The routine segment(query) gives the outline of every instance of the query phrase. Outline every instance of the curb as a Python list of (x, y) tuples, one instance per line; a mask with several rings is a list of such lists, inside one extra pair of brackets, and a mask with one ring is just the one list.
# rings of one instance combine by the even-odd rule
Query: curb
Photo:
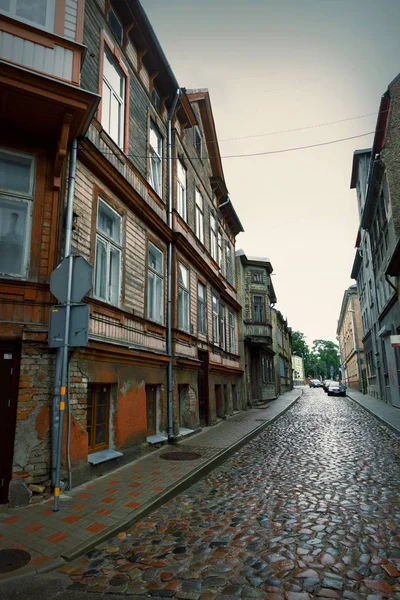
[(400, 430), (387, 421), (382, 417), (376, 413), (371, 409), (363, 404), (358, 399), (347, 394), (347, 397), (353, 401), (357, 403), (357, 405), (361, 407), (367, 412), (373, 416), (384, 425), (388, 428), (394, 433), (398, 436), (400, 436)]
[(96, 535), (92, 540), (85, 541), (75, 547), (73, 551), (62, 555), (41, 567), (27, 569), (14, 574), (0, 576), (0, 583), (26, 578), (54, 570), (79, 557), (127, 528), (164, 504), (169, 500), (181, 493), (224, 462), (234, 453), (249, 442), (265, 429), (277, 420), (298, 402), (302, 395), (303, 391), (299, 389), (299, 394), (283, 409), (278, 413), (258, 426), (231, 446), (212, 457), (200, 467), (187, 475), (176, 484), (169, 487), (160, 495), (146, 502), (126, 519)]

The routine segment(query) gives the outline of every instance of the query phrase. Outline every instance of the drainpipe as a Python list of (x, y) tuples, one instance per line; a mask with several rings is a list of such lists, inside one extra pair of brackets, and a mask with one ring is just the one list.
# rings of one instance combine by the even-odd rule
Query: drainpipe
[[(73, 256), (71, 252), (72, 229), (73, 213), (73, 204), (75, 188), (77, 153), (77, 139), (74, 139), (71, 150), (70, 159), (67, 204), (67, 210), (65, 227), (64, 250), (64, 258), (68, 258), (68, 271), (65, 326), (64, 335), (64, 344), (56, 356), (56, 374), (61, 373), (60, 377), (58, 423), (57, 437), (53, 441), (53, 446), (57, 447), (54, 481), (54, 496), (53, 511), (59, 511), (59, 499), (61, 484), (61, 468), (64, 414), (67, 398), (68, 376), (68, 343), (70, 319), (71, 297), (73, 262)], [(56, 422), (54, 418), (57, 413), (53, 409), (53, 418)]]
[[(168, 428), (168, 443), (174, 443), (174, 422), (173, 399), (173, 358), (172, 335), (172, 245), (172, 241), (169, 240), (167, 250), (167, 353), (169, 358), (167, 372), (167, 386)], [(167, 146), (167, 185), (168, 195), (167, 200), (168, 204), (167, 209), (167, 222), (168, 226), (172, 231), (172, 121), (181, 91), (181, 89), (177, 88), (174, 100), (171, 107), (168, 117)]]

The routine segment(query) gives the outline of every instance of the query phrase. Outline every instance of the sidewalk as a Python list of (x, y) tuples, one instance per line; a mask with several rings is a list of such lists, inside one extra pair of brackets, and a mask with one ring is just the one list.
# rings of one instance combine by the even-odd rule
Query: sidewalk
[(396, 433), (400, 435), (400, 409), (395, 408), (391, 405), (387, 404), (381, 400), (372, 397), (368, 395), (365, 395), (358, 391), (348, 388), (347, 389), (347, 396), (351, 399), (356, 402), (382, 422)]
[[(296, 388), (273, 401), (265, 408), (256, 408), (236, 414), (174, 446), (165, 446), (144, 457), (106, 475), (74, 489), (60, 497), (60, 512), (54, 513), (52, 509), (53, 500), (19, 509), (0, 508), (0, 549), (21, 549), (29, 552), (31, 559), (26, 566), (14, 571), (0, 575), (0, 586), (3, 581), (21, 577), (26, 577), (54, 569), (73, 559), (121, 531), (188, 487), (225, 460), (291, 407), (301, 397), (302, 389)], [(164, 460), (159, 456), (171, 451), (199, 453), (201, 457), (187, 461)]]

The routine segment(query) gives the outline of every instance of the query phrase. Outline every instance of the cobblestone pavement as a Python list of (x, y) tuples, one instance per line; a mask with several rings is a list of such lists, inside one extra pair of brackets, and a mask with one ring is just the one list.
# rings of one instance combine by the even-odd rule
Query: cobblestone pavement
[(86, 592), (115, 593), (133, 597), (176, 598), (191, 600), (234, 600), (240, 598), (275, 600), (339, 599), (374, 600), (381, 598), (400, 598), (400, 439), (350, 400), (342, 398), (328, 398), (320, 388), (306, 391), (294, 407), (211, 474), (128, 530), (60, 570), (68, 575), (68, 589), (86, 597)]

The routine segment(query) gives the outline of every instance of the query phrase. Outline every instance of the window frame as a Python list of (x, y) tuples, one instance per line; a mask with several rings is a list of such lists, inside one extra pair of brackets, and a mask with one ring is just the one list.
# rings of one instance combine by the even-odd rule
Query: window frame
[(235, 324), (235, 316), (233, 312), (229, 310), (228, 311), (228, 317), (229, 339), (229, 352), (233, 354), (236, 354), (236, 345)]
[(223, 240), (222, 231), (219, 227), (218, 229), (217, 236), (218, 256), (218, 266), (222, 274), (223, 270)]
[(229, 283), (233, 284), (233, 269), (232, 252), (231, 247), (229, 242), (227, 242), (226, 245), (225, 249), (226, 271), (226, 278)]
[[(110, 440), (110, 411), (111, 409), (110, 386), (106, 384), (90, 383), (88, 385), (88, 395), (90, 389), (92, 392), (92, 403), (91, 407), (92, 413), (92, 421), (90, 426), (86, 423), (86, 428), (88, 435), (88, 454), (92, 454), (101, 450), (109, 448)], [(95, 435), (92, 433), (96, 431), (97, 423), (97, 411), (95, 407), (97, 408), (97, 394), (96, 397), (96, 402), (93, 402), (94, 392), (100, 390), (101, 388), (105, 388), (106, 396), (106, 417), (104, 425), (105, 427), (105, 441), (99, 444), (95, 444)], [(92, 437), (92, 442), (90, 445), (90, 437)], [(87, 411), (89, 407), (87, 402)], [(95, 415), (95, 419), (93, 419), (93, 415)], [(90, 428), (91, 432), (87, 431)]]
[[(196, 125), (194, 128), (194, 146), (199, 157), (202, 158), (203, 150), (203, 139), (202, 134), (200, 128)], [(198, 141), (197, 139), (198, 136)]]
[(49, 0), (49, 1), (46, 7), (46, 25), (41, 25), (31, 20), (16, 15), (16, 6), (17, 8), (16, 0), (10, 0), (10, 10), (0, 9), (0, 13), (8, 17), (29, 25), (38, 29), (51, 33), (55, 33), (56, 25), (57, 0)]
[(217, 233), (218, 229), (217, 226), (217, 222), (216, 217), (212, 214), (210, 214), (210, 253), (213, 260), (218, 264), (218, 254)]
[(196, 221), (196, 235), (199, 241), (204, 245), (204, 197), (196, 186), (195, 191), (195, 199)]
[(226, 336), (226, 305), (220, 302), (219, 327), (220, 325), (220, 348), (224, 350), (226, 350), (226, 341), (227, 343)]
[(263, 281), (263, 272), (261, 271), (254, 271), (253, 269), (252, 274), (252, 282), (255, 283), (262, 283)]
[[(95, 245), (95, 260), (94, 279), (93, 294), (95, 298), (113, 306), (121, 306), (122, 277), (123, 259), (123, 216), (119, 213), (106, 201), (99, 194), (96, 210), (96, 222)], [(120, 255), (118, 274), (118, 298), (116, 303), (110, 300), (109, 293), (105, 299), (96, 292), (97, 282), (96, 274), (97, 268), (97, 249), (99, 240), (107, 246), (107, 252), (106, 275), (107, 273), (106, 289), (110, 288), (109, 280), (110, 252), (111, 248), (117, 249)], [(106, 233), (101, 231), (98, 225), (100, 205), (103, 204), (112, 212), (116, 215), (119, 220), (120, 243), (118, 243), (107, 235)]]
[[(160, 198), (163, 198), (163, 161), (164, 143), (164, 139), (154, 121), (150, 118), (149, 135), (149, 182), (153, 189)], [(157, 183), (154, 176), (153, 164), (154, 156), (158, 159), (159, 169), (159, 175)], [(161, 148), (161, 154), (159, 154), (158, 149), (154, 149), (151, 142), (152, 133), (154, 133)]]
[[(146, 288), (147, 292), (146, 305), (146, 313), (147, 319), (157, 324), (164, 325), (165, 318), (164, 301), (164, 279), (165, 257), (163, 250), (152, 241), (148, 239), (147, 250), (147, 284)], [(154, 317), (150, 316), (150, 312), (149, 308), (150, 302), (150, 281), (153, 276), (155, 283), (158, 279), (161, 283), (161, 294), (159, 312), (160, 321)], [(152, 266), (151, 268), (149, 259), (150, 257), (150, 246), (160, 253), (162, 262), (160, 272), (156, 271)], [(152, 310), (155, 315), (157, 312), (157, 293), (152, 300)], [(154, 290), (156, 290), (156, 285), (154, 285)]]
[[(177, 188), (177, 211), (180, 217), (187, 223), (187, 170), (184, 165), (184, 164), (178, 156), (177, 161), (177, 170), (176, 174)], [(179, 171), (179, 167), (181, 167), (185, 180), (184, 182), (181, 181)]]
[[(266, 313), (265, 300), (265, 296), (260, 294), (253, 294), (252, 301), (252, 311), (253, 321), (254, 323), (265, 324), (266, 322)], [(258, 306), (261, 308), (262, 306), (263, 318), (256, 319), (256, 304), (255, 299), (257, 298), (261, 298), (262, 302), (260, 302)]]
[(6, 155), (24, 158), (30, 161), (29, 184), (29, 188), (28, 192), (20, 191), (7, 188), (0, 188), (0, 205), (2, 199), (9, 202), (26, 205), (26, 218), (23, 243), (21, 266), (21, 273), (0, 273), (1, 277), (16, 279), (27, 279), (29, 272), (32, 235), (33, 213), (36, 190), (36, 178), (38, 165), (36, 156), (32, 154), (13, 150), (0, 145), (0, 152)]
[[(212, 339), (214, 345), (219, 346), (220, 344), (219, 315), (220, 311), (220, 299), (213, 291), (212, 296)], [(216, 306), (216, 311), (214, 306), (214, 305)]]
[[(178, 273), (177, 272), (178, 294), (178, 329), (188, 333), (190, 332), (190, 270), (182, 261), (178, 261), (177, 267)], [(187, 287), (182, 284), (179, 279), (179, 270), (181, 266), (186, 271), (187, 275)], [(182, 314), (182, 306), (186, 306), (187, 314), (185, 315)], [(186, 304), (181, 304), (181, 298), (187, 300)], [(185, 328), (185, 322), (184, 316), (188, 317), (187, 318), (187, 328)]]
[[(207, 286), (203, 282), (198, 280), (197, 295), (198, 293), (198, 333), (200, 334), (207, 335)], [(204, 288), (204, 299), (201, 297), (199, 292), (200, 288)]]
[[(129, 71), (122, 59), (121, 53), (116, 43), (112, 42), (103, 29), (100, 34), (100, 58), (98, 86), (99, 94), (101, 97), (98, 107), (97, 114), (97, 118), (106, 134), (110, 137), (110, 140), (126, 154), (129, 150), (129, 120), (130, 98), (130, 76)], [(103, 108), (103, 87), (104, 61), (106, 50), (109, 52), (114, 62), (122, 72), (125, 78), (124, 95), (124, 117), (121, 122), (123, 126), (123, 144), (119, 145), (117, 141), (108, 133), (104, 127), (102, 118)]]

